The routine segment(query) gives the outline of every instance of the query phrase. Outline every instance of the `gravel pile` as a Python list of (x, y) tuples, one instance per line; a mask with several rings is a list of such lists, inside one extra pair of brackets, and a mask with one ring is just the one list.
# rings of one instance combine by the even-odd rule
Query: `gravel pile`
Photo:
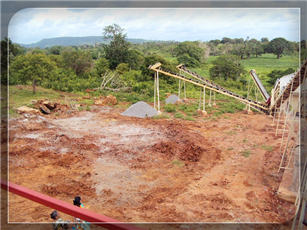
[(146, 103), (142, 101), (140, 101), (130, 106), (127, 110), (120, 114), (122, 115), (132, 117), (144, 118), (147, 117), (152, 117), (158, 114), (157, 110), (152, 107)]
[(173, 94), (171, 95), (165, 100), (166, 104), (175, 104), (179, 99), (180, 98), (176, 95)]

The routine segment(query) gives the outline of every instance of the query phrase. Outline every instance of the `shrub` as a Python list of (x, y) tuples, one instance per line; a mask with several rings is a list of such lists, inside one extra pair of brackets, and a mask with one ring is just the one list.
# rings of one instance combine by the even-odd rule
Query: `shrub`
[(241, 65), (239, 58), (235, 56), (231, 55), (225, 55), (219, 57), (215, 60), (212, 62), (213, 66), (209, 71), (212, 79), (218, 78), (222, 78), (225, 80), (230, 79), (237, 80), (240, 76), (240, 75), (245, 73), (246, 72), (244, 69), (243, 65)]
[(178, 113), (175, 113), (174, 117), (176, 118), (180, 118), (180, 119), (184, 118), (184, 115), (182, 113), (176, 112)]
[(171, 104), (168, 104), (164, 106), (164, 110), (167, 112), (173, 113), (171, 112), (176, 112), (176, 108), (175, 105)]

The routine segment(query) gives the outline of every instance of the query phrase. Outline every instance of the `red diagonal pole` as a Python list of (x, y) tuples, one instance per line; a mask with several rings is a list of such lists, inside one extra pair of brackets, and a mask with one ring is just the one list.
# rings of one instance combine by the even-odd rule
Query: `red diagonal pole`
[(129, 224), (124, 224), (119, 221), (103, 215), (95, 213), (86, 209), (77, 207), (77, 206), (68, 203), (51, 197), (29, 189), (19, 185), (9, 182), (9, 183), (1, 181), (1, 188), (18, 195), (33, 201), (62, 212), (67, 214), (81, 219), (86, 221), (103, 227), (108, 229), (121, 230), (142, 230), (138, 228)]

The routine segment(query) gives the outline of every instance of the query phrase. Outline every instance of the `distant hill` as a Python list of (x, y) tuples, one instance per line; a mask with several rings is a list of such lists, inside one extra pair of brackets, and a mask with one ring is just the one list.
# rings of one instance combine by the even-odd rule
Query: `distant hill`
[[(38, 47), (41, 48), (45, 48), (55, 46), (71, 46), (90, 45), (94, 45), (97, 43), (106, 43), (108, 42), (102, 38), (104, 37), (100, 36), (89, 36), (85, 37), (60, 37), (44, 39), (38, 42), (30, 44), (19, 44), (27, 48), (34, 48)], [(128, 41), (135, 44), (147, 42), (150, 42), (150, 40), (129, 38), (126, 40)]]

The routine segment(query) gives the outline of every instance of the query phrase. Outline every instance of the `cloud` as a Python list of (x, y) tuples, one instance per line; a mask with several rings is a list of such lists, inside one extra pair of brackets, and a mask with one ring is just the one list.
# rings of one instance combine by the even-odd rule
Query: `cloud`
[(161, 40), (175, 40), (179, 41), (190, 40), (203, 40), (220, 39), (223, 37), (241, 37), (246, 38), (247, 36), (259, 39), (263, 37), (267, 37), (271, 39), (275, 37), (284, 37), (289, 40), (299, 41), (299, 9), (280, 9), (228, 8), (173, 8), (169, 9), (165, 8), (161, 9), (155, 8), (111, 8), (89, 9), (27, 9), (17, 12), (9, 23), (9, 36), (14, 42), (23, 43), (30, 43), (38, 41), (45, 38), (64, 36), (78, 36), (101, 35), (104, 27), (114, 23), (119, 24), (125, 31), (130, 38), (139, 38)]

